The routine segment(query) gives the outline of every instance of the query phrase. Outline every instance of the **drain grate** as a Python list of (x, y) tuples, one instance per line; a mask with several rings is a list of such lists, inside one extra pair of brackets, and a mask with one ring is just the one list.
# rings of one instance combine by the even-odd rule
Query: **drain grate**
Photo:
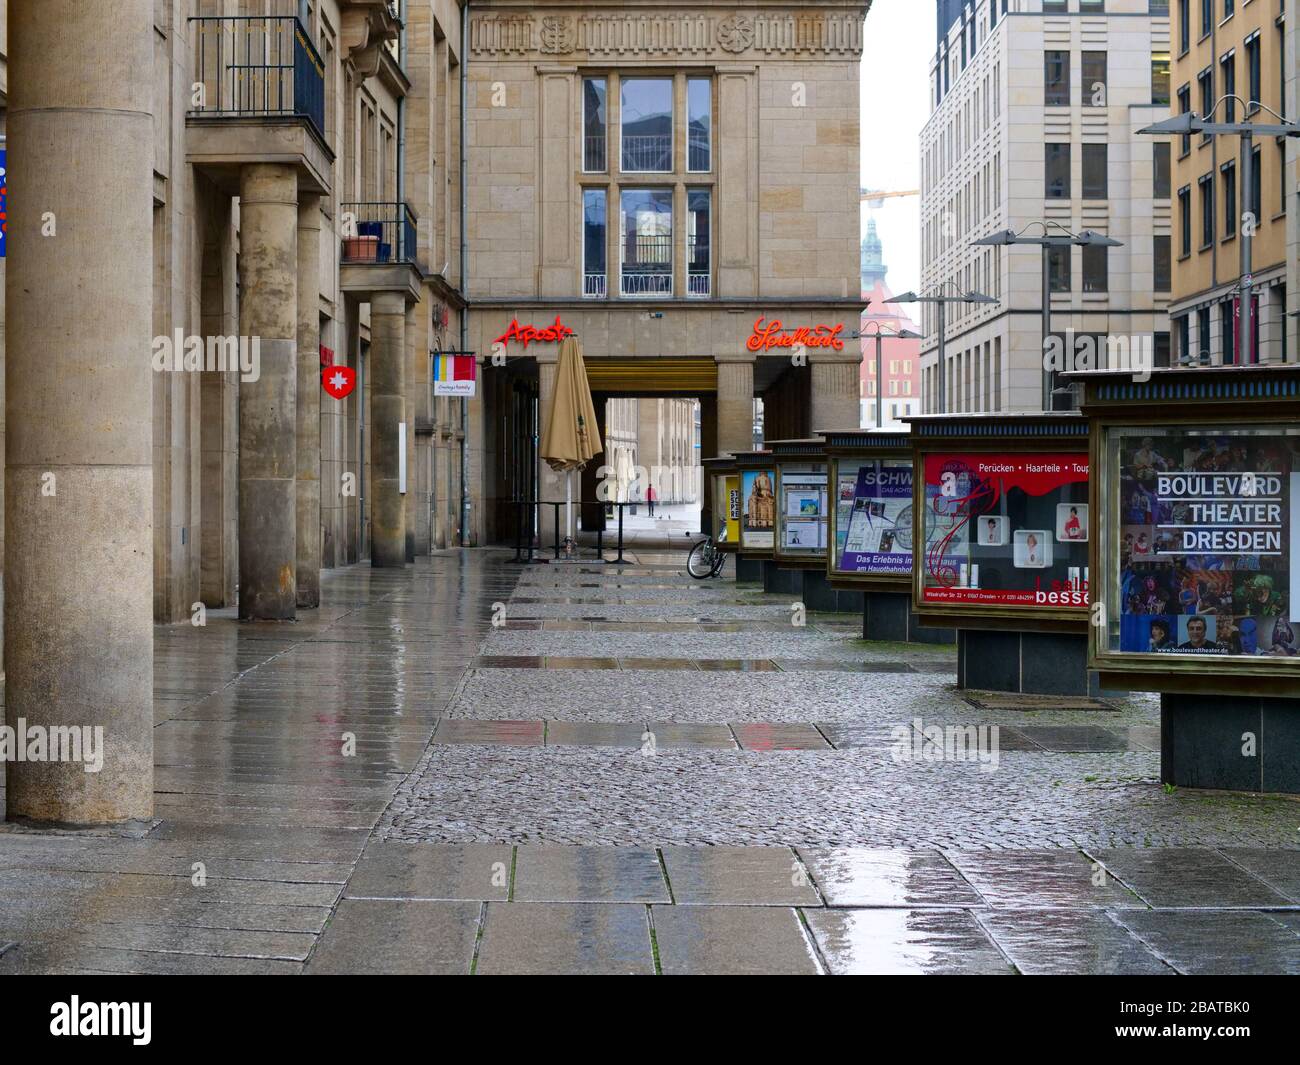
[(963, 696), (965, 702), (977, 709), (992, 711), (1095, 711), (1117, 713), (1117, 707), (1105, 701), (1083, 696), (1026, 694), (1015, 693), (972, 691)]

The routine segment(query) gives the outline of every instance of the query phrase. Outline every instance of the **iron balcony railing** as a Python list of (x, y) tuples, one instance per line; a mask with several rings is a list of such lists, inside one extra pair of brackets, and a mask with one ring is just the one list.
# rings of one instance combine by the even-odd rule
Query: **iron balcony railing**
[(621, 293), (625, 296), (658, 295), (671, 295), (673, 290), (672, 275), (672, 239), (670, 235), (643, 236), (639, 235), (625, 245), (625, 257), (621, 272)]
[(325, 111), (324, 64), (302, 23), (295, 16), (190, 17), (194, 52), (195, 84), (189, 115), (201, 117), (277, 117), (300, 116), (309, 120), (322, 140), (325, 134)]
[(626, 172), (670, 172), (672, 168), (672, 139), (670, 135), (629, 135), (625, 134), (622, 139), (622, 170)]
[(355, 202), (342, 204), (343, 238), (342, 263), (347, 264), (370, 263), (415, 263), (417, 247), (416, 217), (408, 204), (394, 202)]
[(607, 294), (607, 278), (605, 272), (586, 272), (584, 276), (584, 297), (593, 298), (604, 298)]
[(584, 137), (584, 147), (583, 168), (585, 172), (594, 173), (603, 173), (607, 168), (606, 137), (602, 134), (593, 136), (591, 135)]

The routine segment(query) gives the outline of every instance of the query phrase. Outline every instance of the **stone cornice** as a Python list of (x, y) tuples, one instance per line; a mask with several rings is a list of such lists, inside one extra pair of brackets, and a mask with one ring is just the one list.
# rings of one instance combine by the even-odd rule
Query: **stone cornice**
[(541, 8), (497, 6), (484, 10), (471, 8), (470, 59), (551, 61), (562, 58), (573, 61), (604, 62), (628, 59), (680, 58), (717, 61), (769, 57), (860, 59), (863, 45), (863, 23), (868, 3), (822, 4), (807, 7), (786, 3), (771, 7), (753, 2), (739, 6), (697, 5), (678, 10), (661, 5), (593, 11), (591, 5), (575, 8), (551, 4)]

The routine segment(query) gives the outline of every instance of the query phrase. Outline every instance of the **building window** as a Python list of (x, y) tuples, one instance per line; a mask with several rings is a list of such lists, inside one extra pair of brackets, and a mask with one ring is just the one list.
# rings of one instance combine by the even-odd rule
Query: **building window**
[(690, 189), (687, 194), (688, 210), (687, 254), (688, 270), (688, 296), (707, 297), (711, 295), (711, 191), (707, 189)]
[(607, 296), (607, 190), (587, 188), (583, 190), (583, 270), (584, 282), (583, 293), (584, 297), (601, 298)]
[(607, 169), (607, 115), (606, 78), (585, 78), (583, 82), (584, 135), (583, 170), (590, 173), (604, 173)]
[(1083, 287), (1084, 293), (1104, 293), (1108, 291), (1108, 258), (1109, 248), (1103, 245), (1085, 245), (1082, 249)]
[(1178, 9), (1179, 33), (1179, 46), (1180, 54), (1186, 53), (1190, 47), (1190, 0), (1179, 0)]
[[(1215, 101), (1213, 83), (1213, 73), (1212, 68), (1208, 67), (1202, 71), (1198, 77), (1201, 99), (1201, 117), (1211, 117)], [(1210, 139), (1210, 134), (1202, 134), (1201, 144), (1208, 143)]]
[(1237, 200), (1237, 188), (1235, 163), (1228, 162), (1221, 167), (1223, 195), (1223, 207), (1225, 223), (1224, 228), (1225, 238), (1235, 236), (1236, 230)]
[(1155, 235), (1153, 239), (1153, 286), (1155, 292), (1166, 293), (1171, 291), (1171, 276), (1172, 272), (1171, 251), (1171, 243), (1169, 235)]
[(1103, 200), (1108, 196), (1108, 144), (1086, 143), (1082, 147), (1082, 178), (1083, 188), (1082, 195), (1084, 199)]
[(1214, 183), (1211, 175), (1204, 175), (1198, 181), (1201, 200), (1201, 249), (1207, 248), (1212, 245), (1215, 233), (1214, 216)]
[(1190, 363), (1190, 353), (1189, 349), (1190, 339), (1189, 316), (1182, 316), (1174, 320), (1179, 363), (1185, 365)]
[[(1184, 85), (1178, 92), (1178, 112), (1184, 114), (1191, 112), (1191, 97), (1190, 86)], [(1180, 137), (1180, 157), (1189, 155), (1191, 146), (1191, 138), (1189, 134)]]
[(1168, 199), (1171, 194), (1171, 150), (1168, 141), (1158, 141), (1154, 143), (1153, 158), (1153, 198), (1158, 199)]
[(1049, 264), (1049, 290), (1053, 293), (1068, 293), (1072, 289), (1071, 266), (1071, 246), (1049, 246), (1047, 251)]
[(1206, 307), (1198, 310), (1198, 348), (1195, 361), (1202, 364), (1209, 364), (1211, 360), (1210, 351), (1210, 309)]
[(1047, 143), (1045, 147), (1045, 199), (1069, 199), (1071, 195), (1070, 156), (1070, 145)]
[(1251, 167), (1251, 176), (1250, 199), (1248, 208), (1252, 214), (1255, 221), (1259, 222), (1262, 217), (1262, 160), (1260, 147), (1255, 147), (1252, 152)]
[(625, 172), (644, 172), (667, 173), (673, 169), (672, 131), (673, 84), (670, 78), (628, 78), (621, 82), (621, 169)]
[(668, 189), (624, 189), (621, 193), (620, 237), (621, 259), (621, 293), (625, 296), (659, 296), (672, 294), (672, 191)]
[(1200, 0), (1201, 6), (1201, 37), (1209, 35), (1212, 30), (1214, 25), (1213, 0)]
[(1247, 39), (1245, 43), (1248, 71), (1248, 90), (1249, 110), (1253, 113), (1262, 101), (1261, 39), (1257, 31), (1253, 36)]
[(1166, 368), (1170, 366), (1170, 359), (1171, 337), (1168, 331), (1157, 331), (1154, 335), (1153, 365), (1157, 368)]
[(1221, 76), (1221, 91), (1225, 98), (1224, 102), (1223, 117), (1224, 122), (1232, 122), (1236, 121), (1235, 110), (1236, 101), (1230, 97), (1236, 94), (1235, 75), (1235, 50), (1230, 50), (1220, 58)]
[(1069, 106), (1071, 98), (1070, 89), (1070, 53), (1066, 51), (1047, 51), (1045, 55), (1044, 80), (1045, 88), (1044, 106)]
[(1191, 191), (1190, 186), (1184, 186), (1178, 193), (1180, 236), (1180, 255), (1184, 257), (1191, 255), (1191, 238), (1192, 230), (1191, 207)]
[(1107, 74), (1107, 52), (1084, 51), (1081, 58), (1082, 93), (1084, 106), (1106, 107), (1108, 97)]
[(1168, 106), (1170, 102), (1170, 56), (1168, 52), (1152, 54), (1151, 63), (1151, 101), (1153, 105)]
[(1223, 6), (1224, 8), (1224, 19), (1231, 17), (1234, 13), (1235, 4), (1233, 0), (1224, 0)]
[(688, 171), (697, 173), (711, 171), (712, 89), (712, 80), (705, 78), (692, 78), (687, 81), (688, 120)]

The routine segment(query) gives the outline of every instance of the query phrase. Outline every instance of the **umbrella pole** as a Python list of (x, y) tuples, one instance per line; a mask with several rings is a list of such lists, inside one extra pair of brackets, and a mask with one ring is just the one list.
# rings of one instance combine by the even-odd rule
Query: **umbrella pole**
[(574, 543), (574, 523), (573, 506), (572, 483), (572, 470), (566, 471), (566, 505), (567, 515), (566, 519), (567, 537), (570, 543)]

